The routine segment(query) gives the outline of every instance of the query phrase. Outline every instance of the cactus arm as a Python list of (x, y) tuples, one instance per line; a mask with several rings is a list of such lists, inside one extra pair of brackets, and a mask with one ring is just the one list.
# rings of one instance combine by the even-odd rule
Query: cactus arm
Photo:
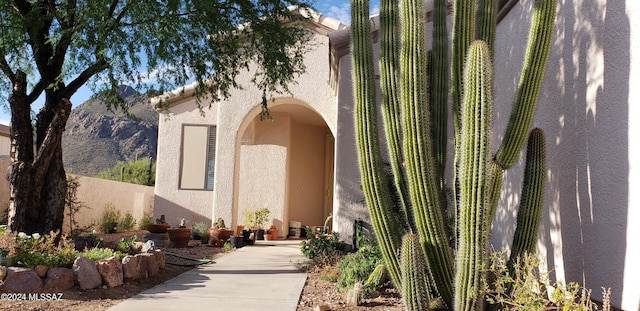
[(358, 158), (364, 195), (378, 242), (392, 280), (399, 287), (401, 283), (400, 279), (399, 262), (397, 254), (401, 241), (400, 226), (391, 208), (391, 199), (382, 169), (382, 165), (377, 126), (376, 93), (369, 15), (369, 0), (352, 0), (352, 60), (353, 68), (352, 73), (355, 108), (354, 113)]
[(403, 281), (401, 292), (405, 306), (405, 310), (410, 311), (416, 311), (429, 310), (429, 303), (431, 299), (429, 291), (427, 287), (427, 278), (424, 255), (417, 235), (413, 234), (407, 234), (402, 238), (401, 255), (401, 270)]
[(525, 142), (535, 112), (548, 58), (550, 51), (556, 13), (556, 0), (535, 0), (534, 10), (523, 67), (512, 111), (502, 143), (495, 157), (496, 162), (505, 169), (511, 167), (516, 161)]
[(408, 188), (402, 164), (404, 160), (402, 152), (402, 133), (400, 115), (399, 90), (398, 84), (399, 66), (399, 51), (400, 47), (399, 36), (399, 14), (398, 1), (390, 0), (382, 0), (381, 3), (382, 8), (380, 14), (381, 32), (380, 47), (381, 47), (379, 64), (380, 68), (382, 103), (382, 112), (387, 143), (391, 167), (393, 173), (394, 183), (403, 213), (406, 220), (412, 231), (416, 231), (412, 208), (410, 204), (408, 193)]
[(447, 0), (436, 0), (434, 4), (433, 17), (433, 38), (432, 49), (430, 59), (430, 95), (431, 131), (432, 135), (435, 164), (437, 173), (436, 177), (439, 183), (440, 190), (442, 193), (441, 197), (444, 201), (442, 203), (442, 207), (445, 213), (447, 208), (445, 190), (445, 174), (447, 151), (448, 101), (448, 38), (446, 24), (446, 17), (447, 11), (446, 4)]
[(425, 12), (423, 0), (403, 0), (401, 7), (402, 33), (401, 66), (401, 78), (402, 106), (404, 137), (403, 142), (410, 196), (415, 215), (416, 226), (420, 235), (420, 240), (438, 291), (448, 303), (453, 300), (453, 262), (445, 229), (444, 217), (441, 206), (440, 193), (436, 184), (429, 120), (426, 66), (427, 66)]
[(454, 2), (454, 11), (452, 35), (452, 52), (451, 75), (451, 84), (452, 110), (454, 125), (454, 131), (456, 134), (456, 144), (459, 140), (459, 133), (461, 128), (460, 111), (460, 106), (462, 99), (463, 70), (466, 56), (469, 46), (475, 37), (475, 16), (476, 0), (458, 0)]
[(457, 259), (455, 284), (456, 288), (454, 306), (456, 310), (473, 310), (484, 302), (478, 297), (484, 276), (483, 267), (486, 267), (488, 242), (487, 217), (489, 210), (489, 188), (488, 179), (491, 161), (491, 128), (493, 97), (492, 91), (493, 75), (488, 46), (482, 41), (474, 41), (469, 49), (468, 59), (465, 68), (465, 83), (463, 107), (463, 119), (460, 174), (460, 232)]
[(479, 0), (478, 10), (477, 17), (477, 27), (476, 29), (477, 33), (476, 38), (483, 41), (487, 43), (490, 53), (492, 62), (495, 63), (493, 58), (494, 54), (494, 45), (496, 33), (496, 29), (497, 1), (493, 0)]
[(541, 219), (544, 196), (546, 172), (545, 140), (543, 130), (536, 128), (530, 133), (527, 145), (526, 165), (525, 167), (523, 187), (521, 197), (521, 201), (517, 216), (517, 224), (512, 246), (511, 255), (508, 264), (509, 267), (513, 267), (517, 259), (525, 253), (534, 253), (537, 240), (540, 219)]

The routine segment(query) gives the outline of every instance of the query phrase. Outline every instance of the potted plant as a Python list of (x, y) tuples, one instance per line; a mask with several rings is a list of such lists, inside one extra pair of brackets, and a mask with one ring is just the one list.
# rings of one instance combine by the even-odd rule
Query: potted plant
[(200, 240), (202, 244), (208, 244), (209, 240), (209, 235), (207, 226), (202, 222), (198, 222), (192, 226), (192, 236), (194, 240)]
[(223, 217), (219, 217), (215, 223), (214, 222), (213, 228), (209, 228), (209, 236), (213, 238), (216, 238), (224, 242), (226, 242), (234, 233), (234, 231), (226, 227)]
[(268, 240), (277, 240), (278, 238), (278, 230), (276, 226), (275, 225), (271, 225), (269, 229), (267, 230), (265, 234), (265, 238)]
[(165, 219), (165, 215), (164, 214), (158, 219), (156, 219), (156, 223), (151, 223), (147, 224), (146, 229), (151, 233), (166, 233), (167, 231), (171, 226), (170, 224), (166, 223)]
[(176, 228), (170, 228), (166, 230), (169, 236), (169, 239), (173, 247), (178, 248), (184, 248), (188, 246), (190, 240), (191, 234), (191, 228), (187, 228), (185, 224), (185, 219), (183, 218), (180, 222), (179, 226)]
[(260, 240), (264, 240), (264, 232), (265, 232), (264, 228), (267, 221), (269, 217), (270, 211), (267, 207), (255, 210), (250, 210), (245, 212), (245, 222), (246, 220), (245, 228), (249, 228), (254, 234), (255, 239)]

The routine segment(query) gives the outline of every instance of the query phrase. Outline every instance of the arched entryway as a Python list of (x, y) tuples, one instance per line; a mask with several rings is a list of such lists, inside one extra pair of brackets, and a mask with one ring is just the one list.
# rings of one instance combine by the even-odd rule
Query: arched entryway
[(279, 230), (279, 236), (283, 237), (288, 234), (290, 221), (298, 222), (308, 226), (321, 226), (333, 209), (334, 167), (334, 138), (329, 127), (322, 117), (308, 105), (302, 102), (289, 98), (276, 100), (274, 104), (270, 104), (270, 111), (274, 121), (260, 120), (259, 112), (260, 108), (248, 114), (239, 131), (237, 146), (237, 166), (235, 182), (234, 222), (241, 225), (245, 223), (245, 211), (267, 207), (270, 211), (270, 218), (267, 227), (273, 223)]

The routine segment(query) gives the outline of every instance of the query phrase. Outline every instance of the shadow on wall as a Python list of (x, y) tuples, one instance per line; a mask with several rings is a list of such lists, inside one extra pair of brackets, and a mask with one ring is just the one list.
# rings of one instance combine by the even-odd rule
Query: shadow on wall
[[(185, 226), (190, 227), (197, 223), (202, 222), (208, 227), (212, 227), (212, 221), (209, 215), (203, 215), (170, 201), (160, 196), (156, 195), (154, 201), (153, 219), (154, 221), (164, 215), (167, 223), (174, 227), (178, 227), (181, 219), (185, 219)], [(231, 226), (231, 220), (224, 219), (227, 226)]]
[[(629, 110), (630, 26), (624, 1), (590, 1), (580, 4), (560, 1), (553, 46), (534, 124), (546, 132), (547, 148), (548, 182), (538, 247), (540, 254), (546, 258), (552, 277), (569, 282), (576, 281), (593, 290), (593, 299), (602, 300), (600, 287), (611, 288), (611, 303), (620, 307), (624, 296), (625, 263), (629, 197)], [(508, 245), (514, 230), (515, 215), (520, 193), (522, 173), (522, 164), (505, 176), (501, 205), (509, 209), (498, 214), (493, 230), (501, 232), (502, 246)]]

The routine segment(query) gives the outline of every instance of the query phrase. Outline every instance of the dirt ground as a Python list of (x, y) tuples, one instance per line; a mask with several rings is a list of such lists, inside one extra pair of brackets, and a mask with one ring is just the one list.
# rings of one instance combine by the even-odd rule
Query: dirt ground
[[(83, 291), (77, 286), (64, 292), (51, 294), (61, 294), (61, 300), (41, 301), (0, 301), (0, 310), (57, 311), (74, 311), (87, 310), (98, 311), (105, 310), (138, 293), (162, 283), (194, 267), (167, 265), (166, 269), (160, 271), (158, 276), (139, 281), (127, 282), (122, 286), (113, 288), (101, 287), (93, 290)], [(395, 290), (386, 290), (381, 296), (366, 300), (361, 306), (355, 307), (346, 305), (343, 298), (337, 292), (333, 283), (322, 280), (319, 271), (310, 271), (297, 310), (313, 310), (317, 306), (324, 306), (331, 310), (387, 310), (398, 311), (404, 309), (400, 298)], [(224, 256), (220, 248), (216, 248), (205, 245), (200, 245), (200, 241), (191, 241), (189, 248), (160, 248), (164, 251), (194, 258), (210, 259), (214, 261), (218, 256)], [(133, 234), (138, 235), (138, 240), (142, 241), (142, 237), (146, 231), (140, 231), (132, 233), (127, 233), (104, 236), (105, 240), (118, 240), (122, 237), (129, 238)], [(187, 264), (192, 262), (181, 260), (172, 256), (167, 256), (167, 261), (179, 264)]]

